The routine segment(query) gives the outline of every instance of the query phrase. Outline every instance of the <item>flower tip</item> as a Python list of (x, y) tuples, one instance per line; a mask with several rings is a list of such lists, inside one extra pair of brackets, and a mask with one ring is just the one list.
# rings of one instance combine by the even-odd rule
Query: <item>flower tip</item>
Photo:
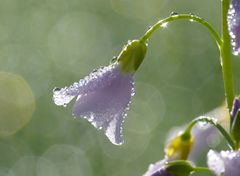
[(66, 89), (67, 88), (61, 88), (63, 89), (56, 87), (53, 90), (53, 100), (56, 105), (61, 106), (62, 106), (66, 107), (69, 102), (74, 98), (74, 96), (68, 95), (67, 96)]

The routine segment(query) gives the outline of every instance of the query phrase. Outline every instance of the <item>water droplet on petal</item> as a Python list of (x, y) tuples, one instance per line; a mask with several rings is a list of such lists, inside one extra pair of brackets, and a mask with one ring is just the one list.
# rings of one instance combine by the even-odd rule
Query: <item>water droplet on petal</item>
[(228, 12), (228, 25), (229, 33), (231, 38), (231, 42), (233, 49), (233, 53), (234, 55), (238, 55), (240, 51), (240, 9), (240, 2), (236, 0), (232, 0), (229, 11)]
[(201, 127), (206, 127), (208, 124), (209, 123), (205, 121), (201, 121), (197, 124)]
[(58, 87), (55, 87), (53, 90), (53, 92), (60, 91), (62, 89)]

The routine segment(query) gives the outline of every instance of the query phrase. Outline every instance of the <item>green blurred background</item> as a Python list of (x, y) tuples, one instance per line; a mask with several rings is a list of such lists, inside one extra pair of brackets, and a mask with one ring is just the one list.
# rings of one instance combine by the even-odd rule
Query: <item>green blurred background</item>
[[(121, 146), (115, 146), (110, 143), (101, 131), (100, 133), (84, 119), (73, 119), (71, 115), (71, 108), (73, 103), (66, 108), (56, 106), (52, 100), (52, 88), (68, 86), (83, 77), (99, 66), (107, 65), (112, 58), (120, 52), (123, 45), (130, 39), (136, 39), (143, 35), (147, 28), (158, 20), (167, 16), (172, 12), (180, 12), (197, 14), (208, 20), (219, 32), (220, 26), (220, 0), (85, 0), (0, 0), (0, 176), (94, 176), (141, 176), (147, 169), (149, 164), (162, 159), (164, 155), (163, 149), (169, 129), (186, 123), (193, 118), (222, 104), (224, 96), (221, 72), (219, 61), (219, 53), (215, 43), (204, 28), (195, 23), (183, 21), (173, 23), (166, 28), (155, 33), (149, 42), (149, 49), (145, 60), (135, 77), (136, 85), (136, 94), (133, 99), (130, 110), (124, 124), (124, 135), (125, 143)], [(240, 86), (240, 58), (234, 58), (234, 67), (236, 88), (239, 94)], [(204, 153), (198, 163), (205, 166)]]

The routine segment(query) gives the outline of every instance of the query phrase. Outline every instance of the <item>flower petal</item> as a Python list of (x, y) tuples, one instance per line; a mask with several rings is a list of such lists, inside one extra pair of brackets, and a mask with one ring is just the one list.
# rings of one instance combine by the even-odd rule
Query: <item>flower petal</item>
[(111, 77), (115, 77), (108, 84), (104, 83), (105, 78), (101, 79), (101, 83), (107, 86), (101, 88), (84, 94), (79, 95), (73, 108), (73, 115), (76, 117), (84, 117), (90, 122), (98, 129), (104, 128), (103, 129), (106, 135), (113, 144), (120, 145), (123, 143), (122, 132), (122, 126), (131, 98), (134, 92), (132, 75), (123, 74), (117, 69), (114, 74), (116, 75)]
[(224, 166), (224, 162), (221, 157), (220, 154), (212, 150), (211, 149), (208, 153), (207, 158), (208, 156), (208, 167), (218, 176), (219, 176), (224, 173), (225, 169)]
[(238, 55), (240, 51), (240, 1), (238, 0), (232, 0), (231, 3), (230, 8), (228, 14), (228, 26), (231, 38), (233, 49), (233, 54)]
[(68, 87), (62, 88), (63, 89), (57, 88), (54, 89), (53, 99), (56, 105), (61, 105), (65, 106), (76, 96), (78, 96), (75, 104), (73, 108), (73, 115), (76, 117), (84, 117), (89, 121), (98, 129), (104, 128), (103, 129), (106, 135), (113, 144), (119, 145), (123, 143), (122, 132), (122, 126), (126, 112), (130, 103), (131, 97), (134, 93), (134, 89), (133, 74), (124, 74), (120, 71), (120, 67), (117, 62), (106, 67), (103, 67), (93, 72), (88, 76), (78, 82)]
[(98, 90), (109, 85), (112, 81), (114, 79), (118, 76), (119, 72), (118, 64), (115, 63), (106, 67), (102, 67), (97, 70), (94, 71), (87, 76), (83, 79), (82, 79), (78, 82), (76, 82), (72, 85), (68, 87), (61, 88), (55, 88), (53, 91), (53, 99), (56, 105), (62, 106), (66, 106), (74, 97), (78, 95), (85, 94)]
[(234, 118), (236, 117), (234, 116), (236, 116), (238, 111), (240, 111), (240, 100), (237, 98), (235, 98), (233, 105), (232, 112), (231, 113), (231, 117)]
[(208, 154), (208, 165), (211, 170), (218, 176), (222, 176), (220, 175), (224, 174), (224, 176), (239, 176), (240, 158), (240, 152), (238, 151), (222, 151), (219, 153), (216, 152), (212, 150), (210, 150)]

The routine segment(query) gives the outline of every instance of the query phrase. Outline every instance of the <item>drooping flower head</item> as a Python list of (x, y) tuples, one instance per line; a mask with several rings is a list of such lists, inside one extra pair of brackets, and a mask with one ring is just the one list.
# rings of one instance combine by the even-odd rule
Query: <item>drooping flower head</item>
[(120, 145), (123, 143), (122, 127), (131, 99), (134, 94), (134, 84), (133, 75), (143, 60), (147, 50), (147, 44), (137, 40), (133, 40), (126, 45), (118, 57), (116, 62), (111, 64), (108, 66), (99, 68), (99, 69), (94, 71), (84, 78), (68, 87), (61, 88), (55, 88), (53, 91), (53, 99), (56, 105), (65, 106), (75, 97), (77, 98), (72, 111), (74, 117), (82, 117), (87, 119), (96, 129), (103, 129), (105, 134), (113, 144)]
[(228, 26), (232, 43), (233, 49), (233, 54), (238, 55), (240, 51), (240, 1), (238, 0), (232, 0), (231, 3), (230, 8), (228, 14)]
[(223, 176), (221, 175), (228, 176), (239, 176), (240, 174), (239, 167), (240, 169), (240, 151), (222, 151), (219, 153), (215, 151), (211, 150), (210, 150), (207, 156), (208, 160), (208, 167), (218, 176)]

